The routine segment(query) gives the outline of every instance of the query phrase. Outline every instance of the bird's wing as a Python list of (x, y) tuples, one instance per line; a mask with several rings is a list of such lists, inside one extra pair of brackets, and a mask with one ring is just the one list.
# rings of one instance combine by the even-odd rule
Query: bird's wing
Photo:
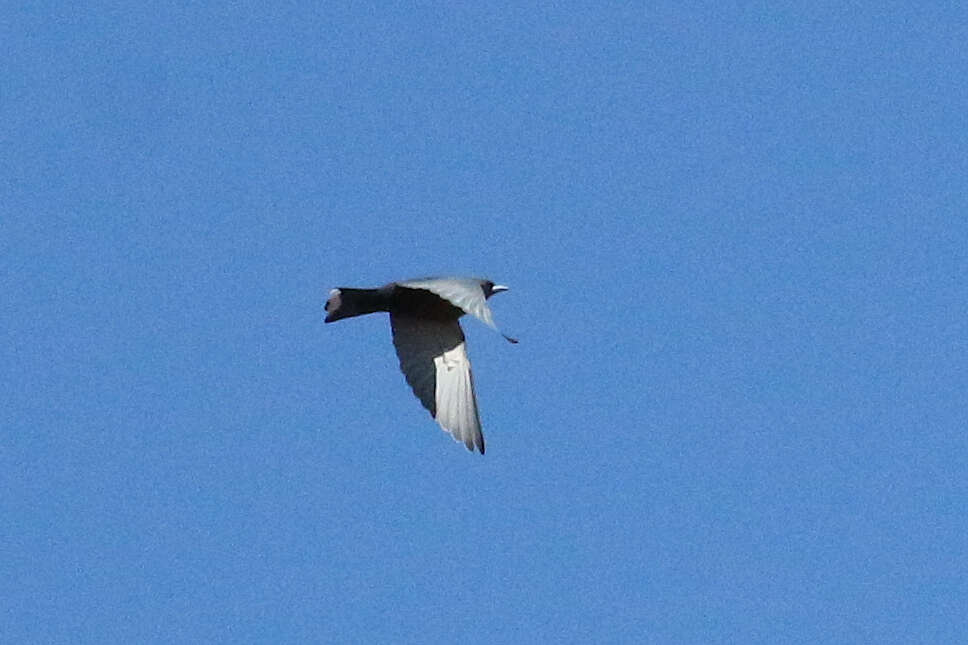
[(463, 333), (457, 321), (440, 321), (395, 314), (390, 315), (394, 345), (405, 377), (413, 392), (442, 428), (472, 451), (476, 447), (483, 454), (485, 449), (470, 366)]
[(474, 316), (495, 330), (499, 331), (493, 319), (491, 311), (487, 305), (481, 281), (473, 278), (427, 278), (400, 282), (396, 283), (402, 287), (427, 290), (447, 300), (467, 313)]

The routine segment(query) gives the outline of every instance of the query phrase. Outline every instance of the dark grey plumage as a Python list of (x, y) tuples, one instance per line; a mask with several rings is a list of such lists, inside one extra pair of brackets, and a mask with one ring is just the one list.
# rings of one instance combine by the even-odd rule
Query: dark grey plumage
[[(389, 313), (394, 345), (406, 380), (419, 400), (442, 427), (472, 451), (476, 448), (483, 454), (485, 449), (470, 366), (466, 351), (464, 334), (457, 320), (467, 312), (497, 330), (486, 301), (493, 295), (508, 289), (489, 280), (470, 278), (424, 278), (390, 283), (375, 289), (338, 288), (331, 290), (326, 306), (328, 323), (350, 317), (385, 311)], [(509, 342), (516, 343), (516, 339), (503, 335)]]

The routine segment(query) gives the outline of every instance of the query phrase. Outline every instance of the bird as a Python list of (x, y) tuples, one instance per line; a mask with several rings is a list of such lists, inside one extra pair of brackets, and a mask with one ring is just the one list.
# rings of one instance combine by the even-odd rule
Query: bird
[(465, 314), (471, 314), (499, 333), (508, 341), (517, 344), (518, 340), (499, 332), (486, 301), (494, 294), (510, 290), (487, 279), (459, 277), (432, 277), (392, 282), (377, 288), (335, 288), (330, 291), (325, 305), (326, 323), (377, 312), (388, 312), (393, 342), (402, 372), (415, 395), (441, 427), (472, 452), (476, 448), (483, 456), (485, 448), (470, 363), (467, 354), (464, 334), (458, 320)]

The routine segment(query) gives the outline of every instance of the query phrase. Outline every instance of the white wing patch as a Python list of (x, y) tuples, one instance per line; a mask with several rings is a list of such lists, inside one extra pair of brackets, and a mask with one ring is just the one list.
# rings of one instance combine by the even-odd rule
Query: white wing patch
[(454, 348), (435, 358), (436, 380), (437, 422), (454, 436), (455, 440), (463, 441), (468, 450), (473, 451), (476, 445), (484, 453), (484, 445), (469, 359), (466, 352), (466, 344), (462, 342)]
[(484, 444), (471, 371), (463, 333), (456, 320), (444, 321), (390, 314), (394, 345), (405, 377), (417, 397), (443, 429), (451, 433), (455, 440), (463, 442), (472, 452), (476, 446), (483, 454)]

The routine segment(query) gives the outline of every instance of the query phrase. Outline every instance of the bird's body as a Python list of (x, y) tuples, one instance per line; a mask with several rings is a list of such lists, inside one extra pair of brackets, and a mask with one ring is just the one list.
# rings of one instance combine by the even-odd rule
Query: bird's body
[[(426, 278), (391, 283), (375, 289), (338, 288), (331, 291), (326, 306), (327, 324), (345, 318), (379, 312), (389, 312), (394, 345), (405, 377), (417, 397), (443, 428), (473, 451), (475, 447), (483, 454), (485, 450), (469, 361), (467, 356), (464, 335), (457, 319), (468, 312), (497, 330), (485, 300), (495, 294), (508, 289), (487, 280), (472, 278)], [(515, 339), (503, 336), (515, 344)]]

